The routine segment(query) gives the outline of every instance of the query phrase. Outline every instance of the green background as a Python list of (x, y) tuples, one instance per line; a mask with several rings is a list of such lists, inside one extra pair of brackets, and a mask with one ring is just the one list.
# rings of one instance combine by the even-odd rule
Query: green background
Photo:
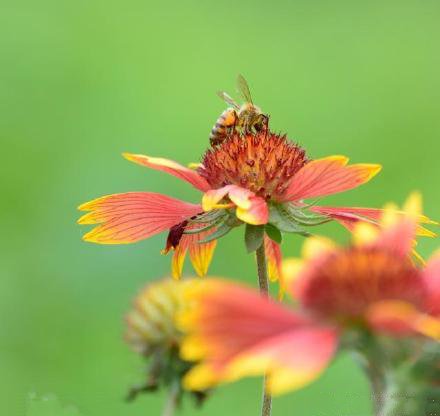
[[(0, 31), (1, 247), (0, 278), (0, 414), (22, 415), (28, 392), (56, 394), (64, 404), (75, 404), (84, 415), (157, 415), (164, 396), (144, 396), (131, 405), (121, 400), (129, 386), (142, 380), (143, 362), (122, 342), (123, 318), (135, 293), (147, 282), (169, 273), (169, 259), (158, 254), (164, 243), (164, 234), (129, 246), (98, 246), (80, 241), (85, 228), (76, 224), (78, 204), (103, 194), (139, 190), (155, 191), (196, 202), (200, 194), (175, 178), (128, 163), (119, 154), (124, 151), (167, 157), (184, 163), (198, 161), (207, 145), (209, 130), (224, 106), (214, 93), (220, 88), (234, 94), (236, 74), (242, 72), (248, 79), (256, 102), (271, 115), (271, 125), (306, 147), (311, 158), (343, 153), (356, 162), (382, 162), (384, 171), (367, 186), (325, 200), (330, 203), (378, 207), (390, 199), (401, 203), (410, 190), (419, 189), (425, 194), (426, 213), (439, 219), (440, 83), (440, 7), (438, 1), (255, 1), (225, 2), (179, 1), (1, 0)], [(318, 382), (300, 391), (275, 399), (273, 415), (361, 416), (370, 414), (369, 390), (364, 377), (348, 357), (340, 357)], [(181, 415), (255, 415), (260, 404), (260, 380), (249, 379), (220, 388), (200, 413), (187, 404)], [(255, 283), (254, 260), (244, 251), (241, 229), (220, 241), (210, 272)], [(335, 223), (319, 230), (344, 242), (349, 236)], [(299, 253), (300, 238), (288, 237), (283, 251), (291, 255)], [(427, 256), (436, 246), (436, 241), (421, 242), (421, 252)]]

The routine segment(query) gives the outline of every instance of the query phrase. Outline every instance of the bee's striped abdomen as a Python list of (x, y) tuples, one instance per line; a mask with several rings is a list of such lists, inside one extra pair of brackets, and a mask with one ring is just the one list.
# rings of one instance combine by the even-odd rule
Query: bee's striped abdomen
[(211, 131), (209, 138), (211, 145), (215, 145), (219, 144), (226, 138), (231, 127), (235, 126), (237, 119), (237, 113), (233, 108), (229, 108), (224, 111), (217, 120)]

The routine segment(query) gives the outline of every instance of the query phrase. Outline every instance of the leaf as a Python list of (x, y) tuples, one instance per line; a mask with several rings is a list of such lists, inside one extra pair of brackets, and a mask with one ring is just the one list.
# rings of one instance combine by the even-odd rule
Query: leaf
[(282, 242), (282, 235), (279, 229), (272, 224), (266, 224), (265, 227), (266, 234), (267, 234), (269, 238), (279, 244), (283, 243)]
[(263, 244), (264, 232), (264, 225), (256, 225), (246, 224), (245, 235), (245, 242), (248, 253), (254, 252)]

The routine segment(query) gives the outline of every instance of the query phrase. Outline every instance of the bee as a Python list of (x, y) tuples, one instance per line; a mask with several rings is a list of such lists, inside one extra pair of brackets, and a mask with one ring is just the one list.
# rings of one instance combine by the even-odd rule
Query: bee
[(248, 84), (242, 75), (239, 75), (237, 79), (237, 87), (245, 102), (240, 107), (225, 91), (218, 92), (219, 97), (231, 106), (224, 111), (217, 120), (211, 131), (209, 139), (212, 146), (220, 144), (234, 132), (238, 132), (242, 134), (254, 133), (267, 130), (268, 126), (269, 116), (262, 113), (261, 109), (253, 104)]

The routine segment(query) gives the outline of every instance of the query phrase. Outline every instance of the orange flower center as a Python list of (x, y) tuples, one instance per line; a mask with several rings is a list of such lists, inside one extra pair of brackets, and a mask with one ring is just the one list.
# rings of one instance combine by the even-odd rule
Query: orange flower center
[(304, 150), (296, 144), (289, 141), (286, 137), (268, 132), (261, 132), (254, 135), (249, 134), (244, 136), (237, 134), (233, 135), (218, 146), (208, 150), (203, 157), (201, 167), (197, 170), (207, 181), (215, 189), (231, 184), (243, 187), (268, 200), (272, 199), (276, 200), (281, 197), (292, 178), (308, 161)]
[(345, 320), (355, 319), (361, 316), (372, 303), (383, 300), (403, 300), (420, 307), (423, 302), (424, 290), (418, 270), (407, 260), (397, 257), (393, 254), (379, 249), (351, 248), (344, 251), (331, 254), (310, 267), (301, 278), (298, 295), (303, 306), (309, 310), (321, 316)]

